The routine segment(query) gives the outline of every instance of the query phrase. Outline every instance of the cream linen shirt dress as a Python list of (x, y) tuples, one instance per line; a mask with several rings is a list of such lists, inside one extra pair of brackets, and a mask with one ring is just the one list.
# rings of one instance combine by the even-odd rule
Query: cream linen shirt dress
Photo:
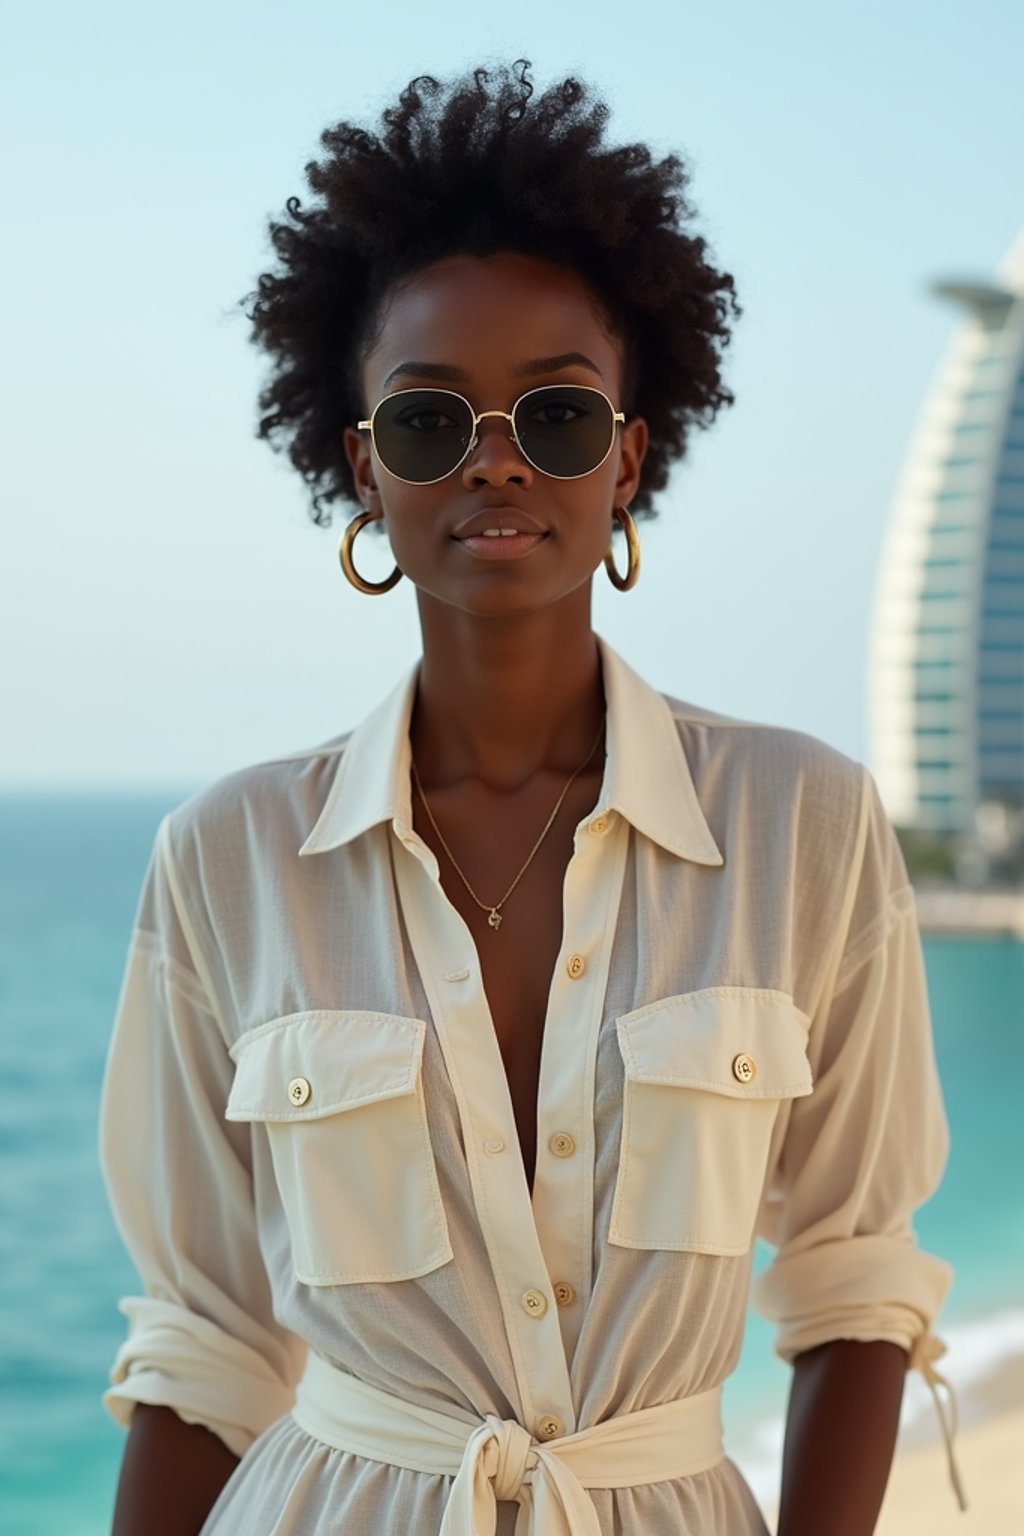
[[(750, 1299), (775, 1324), (782, 1358), (836, 1337), (897, 1342), (925, 1372), (942, 1347), (931, 1329), (951, 1279), (951, 1266), (917, 1247), (910, 1219), (940, 1182), (948, 1144), (912, 890), (895, 836), (868, 770), (808, 734), (728, 718), (657, 693), (599, 636), (607, 706), (607, 763), (598, 803), (578, 826), (565, 879), (563, 941), (549, 991), (539, 1085), (536, 1178), (531, 1197), (474, 941), (442, 890), (436, 858), (412, 828), (409, 728), (419, 663), (359, 728), (326, 745), (225, 776), (162, 821), (142, 892), (107, 1063), (101, 1114), (101, 1158), (117, 1223), (140, 1274), (142, 1293), (119, 1303), (130, 1324), (103, 1400), (122, 1425), (138, 1402), (164, 1404), (216, 1433), (241, 1460), (203, 1527), (203, 1536), (438, 1536), (454, 1476), (329, 1444), (291, 1413), (308, 1355), (376, 1393), (460, 1422), (465, 1436), (492, 1417), (545, 1456), (575, 1432), (717, 1388), (735, 1367), (743, 1336), (755, 1235), (777, 1250)], [(606, 1536), (762, 1536), (766, 1523), (738, 1468), (727, 1457), (698, 1472), (582, 1491), (591, 1525), (543, 1521), (503, 1466), (488, 1530), (595, 1530)]]

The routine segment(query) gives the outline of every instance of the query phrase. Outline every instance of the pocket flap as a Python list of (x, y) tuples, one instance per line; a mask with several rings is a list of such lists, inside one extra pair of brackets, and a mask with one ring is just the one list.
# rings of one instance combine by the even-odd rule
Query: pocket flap
[(277, 1018), (246, 1032), (229, 1049), (237, 1065), (224, 1116), (230, 1120), (308, 1120), (415, 1091), (426, 1028), (424, 1021), (375, 1012), (318, 1010)]
[(806, 1049), (809, 1020), (784, 993), (769, 989), (717, 988), (662, 999), (617, 1020), (618, 1039), (627, 1077), (632, 1081), (702, 1089), (738, 1098), (788, 1098), (809, 1094), (814, 1086)]

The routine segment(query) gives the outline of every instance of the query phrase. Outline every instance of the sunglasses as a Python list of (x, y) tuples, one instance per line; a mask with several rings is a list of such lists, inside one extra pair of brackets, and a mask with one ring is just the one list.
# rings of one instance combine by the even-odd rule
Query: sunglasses
[(534, 469), (554, 478), (575, 479), (591, 473), (609, 456), (614, 440), (616, 425), (626, 418), (599, 389), (572, 385), (551, 385), (533, 389), (520, 396), (510, 412), (498, 411), (475, 412), (467, 399), (452, 391), (434, 388), (401, 390), (381, 399), (368, 420), (358, 422), (359, 430), (369, 430), (378, 460), (391, 475), (408, 483), (427, 485), (447, 477), (462, 465), (478, 443), (477, 425), (487, 417), (499, 416), (509, 421), (518, 451)]

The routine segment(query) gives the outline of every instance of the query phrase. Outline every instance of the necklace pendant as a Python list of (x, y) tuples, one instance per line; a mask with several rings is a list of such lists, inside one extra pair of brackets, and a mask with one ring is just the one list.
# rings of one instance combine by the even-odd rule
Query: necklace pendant
[(502, 916), (498, 913), (496, 909), (491, 909), (488, 918), (488, 923), (495, 931), (499, 928), (502, 921)]

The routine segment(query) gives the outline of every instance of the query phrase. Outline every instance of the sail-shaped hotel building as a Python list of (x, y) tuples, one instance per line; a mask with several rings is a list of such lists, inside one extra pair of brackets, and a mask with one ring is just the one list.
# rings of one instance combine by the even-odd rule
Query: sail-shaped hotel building
[(888, 814), (896, 826), (939, 834), (971, 834), (978, 829), (980, 807), (1002, 806), (1012, 813), (1024, 805), (1024, 235), (1020, 236), (993, 282), (946, 281), (935, 284), (936, 293), (960, 307), (962, 319), (924, 408), (893, 505), (880, 567), (871, 627), (868, 684), (870, 760)]

